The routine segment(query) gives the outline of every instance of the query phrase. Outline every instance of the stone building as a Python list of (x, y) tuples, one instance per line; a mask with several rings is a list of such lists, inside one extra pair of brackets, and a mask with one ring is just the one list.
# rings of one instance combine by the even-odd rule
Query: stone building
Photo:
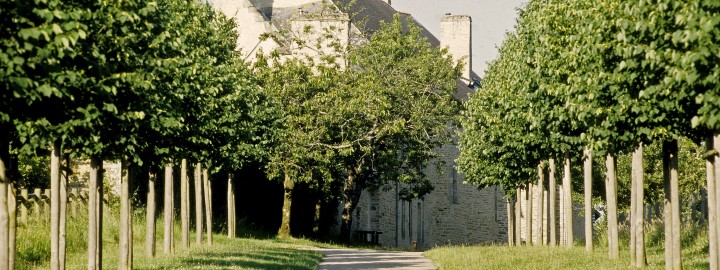
[[(427, 168), (426, 173), (434, 186), (434, 191), (420, 200), (405, 201), (398, 199), (397, 188), (392, 186), (374, 191), (365, 190), (354, 213), (353, 230), (382, 231), (378, 241), (385, 246), (409, 247), (414, 243), (421, 249), (447, 244), (503, 243), (507, 241), (507, 214), (503, 190), (494, 187), (479, 190), (474, 186), (464, 183), (464, 177), (455, 170), (455, 160), (460, 153), (456, 145), (446, 145), (437, 150), (444, 160), (444, 166)], [(396, 14), (403, 19), (411, 18), (421, 30), (423, 35), (435, 46), (446, 47), (453, 57), (463, 62), (464, 69), (458, 81), (458, 90), (454, 97), (465, 101), (472, 90), (469, 86), (478, 76), (472, 72), (471, 59), (471, 20), (469, 16), (447, 15), (442, 18), (440, 39), (434, 36), (408, 14), (396, 11), (391, 5), (389, 0), (358, 0), (351, 6), (347, 7), (349, 0), (330, 1), (312, 0), (216, 0), (211, 3), (228, 16), (235, 18), (238, 24), (238, 48), (251, 62), (257, 52), (269, 53), (274, 51), (280, 53), (282, 57), (317, 57), (324, 52), (295, 47), (276, 39), (260, 39), (261, 35), (268, 33), (283, 33), (280, 38), (299, 38), (309, 42), (316, 39), (314, 35), (304, 36), (292, 35), (309, 26), (315, 29), (335, 29), (339, 42), (345, 44), (364, 41), (356, 33), (370, 34), (380, 28), (381, 21), (390, 22)], [(343, 8), (326, 9), (328, 5)]]

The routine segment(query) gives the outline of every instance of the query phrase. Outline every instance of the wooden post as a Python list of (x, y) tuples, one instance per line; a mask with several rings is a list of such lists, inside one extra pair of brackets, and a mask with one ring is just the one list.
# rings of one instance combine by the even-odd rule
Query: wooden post
[(205, 200), (205, 211), (206, 223), (207, 241), (209, 245), (212, 245), (212, 211), (211, 188), (211, 183), (210, 183), (208, 170), (206, 167), (203, 171), (204, 188)]
[(515, 200), (510, 198), (506, 198), (507, 210), (507, 215), (508, 219), (507, 220), (508, 224), (507, 225), (508, 245), (510, 246), (514, 246), (515, 240), (515, 227), (514, 229), (515, 223), (515, 215), (514, 211), (515, 205)]
[(544, 168), (545, 164), (542, 160), (538, 166), (538, 173), (537, 196), (537, 240), (536, 245), (544, 245), (543, 235), (544, 229), (543, 223), (545, 222), (544, 217), (544, 174)]
[(41, 206), (42, 200), (42, 190), (39, 188), (35, 188), (33, 193), (35, 198), (32, 200), (33, 212), (34, 219), (37, 221), (41, 220), (41, 214), (42, 210)]
[[(717, 153), (706, 157), (706, 163), (707, 199), (708, 231), (709, 243), (709, 261), (710, 269), (717, 270), (720, 265), (718, 259), (718, 226), (717, 228), (718, 219), (716, 209), (718, 207), (715, 189), (716, 189), (716, 178), (715, 165)], [(706, 151), (709, 152), (714, 150), (714, 146), (713, 137), (711, 136), (705, 140)]]
[(156, 253), (156, 234), (155, 211), (156, 211), (155, 186), (157, 174), (151, 170), (148, 176), (148, 188), (146, 196), (147, 197), (146, 216), (146, 256), (150, 258), (154, 257)]
[(29, 202), (29, 198), (28, 189), (26, 188), (22, 188), (20, 192), (22, 200), (22, 202), (19, 206), (20, 210), (20, 223), (25, 224), (29, 223), (28, 222), (28, 208), (27, 206)]
[(234, 225), (234, 194), (233, 187), (232, 174), (228, 173), (227, 190), (227, 215), (228, 221), (227, 219), (228, 229), (227, 227), (228, 234), (228, 238), (235, 238)]
[(43, 200), (43, 220), (47, 221), (50, 220), (51, 212), (51, 189), (44, 189)]
[(644, 181), (643, 150), (643, 146), (641, 143), (633, 154), (633, 174), (635, 175), (634, 180), (636, 180), (635, 185), (636, 196), (632, 196), (635, 198), (635, 212), (632, 217), (635, 234), (635, 267), (643, 267), (647, 265), (646, 258), (644, 240)]
[(665, 263), (671, 263), (673, 269), (682, 269), (681, 260), (680, 225), (680, 203), (678, 191), (679, 184), (678, 177), (678, 146), (676, 140), (663, 142), (663, 159), (665, 179), (664, 186), (666, 195), (665, 198), (665, 213), (666, 247), (666, 260), (668, 255), (671, 257)]
[(189, 186), (189, 182), (187, 172), (187, 160), (182, 158), (181, 162), (181, 166), (180, 170), (181, 178), (180, 187), (181, 185), (180, 196), (180, 204), (181, 232), (181, 236), (182, 246), (186, 248), (189, 247)]
[(174, 242), (173, 244), (174, 237), (173, 232), (174, 224), (173, 226), (174, 221), (173, 208), (174, 208), (173, 195), (173, 174), (172, 161), (167, 163), (165, 168), (164, 191), (164, 254), (172, 254), (174, 251)]
[(96, 157), (91, 157), (90, 164), (88, 200), (88, 270), (97, 270), (102, 269), (102, 208), (103, 204), (102, 193), (103, 166), (101, 158)]
[(528, 184), (525, 190), (526, 200), (525, 204), (526, 208), (525, 210), (526, 212), (525, 218), (526, 224), (526, 245), (528, 246), (532, 245), (532, 216), (533, 218), (532, 210), (532, 206), (533, 202), (532, 197), (532, 184)]
[(50, 268), (53, 270), (60, 270), (59, 235), (60, 237), (60, 191), (61, 185), (60, 167), (61, 151), (59, 143), (55, 143), (52, 150), (51, 159), (50, 186), (51, 187), (50, 206), (50, 215), (51, 247), (51, 260)]
[(67, 183), (69, 178), (70, 168), (70, 164), (69, 155), (65, 154), (63, 157), (65, 162), (63, 167), (61, 163), (60, 191), (59, 226), (59, 240), (58, 244), (59, 258), (59, 269), (65, 269), (66, 263), (66, 236), (67, 214), (68, 195), (67, 188)]
[(9, 216), (8, 231), (8, 269), (15, 269), (16, 244), (17, 222), (17, 199), (15, 186), (14, 182), (11, 178), (7, 186), (8, 188), (8, 212)]
[(572, 198), (571, 174), (570, 165), (571, 167), (569, 153), (566, 153), (564, 159), (564, 168), (563, 183), (564, 193), (563, 191), (564, 198), (565, 218), (564, 216), (566, 239), (566, 243), (567, 247), (573, 247), (574, 243), (573, 226), (572, 219), (573, 221)]
[(196, 163), (194, 168), (195, 200), (195, 210), (196, 240), (196, 244), (202, 244), (203, 224), (203, 198), (202, 170), (201, 163)]
[(549, 218), (550, 233), (549, 234), (549, 242), (550, 246), (555, 246), (557, 242), (557, 232), (556, 211), (557, 200), (556, 195), (557, 189), (557, 185), (555, 177), (556, 175), (556, 167), (554, 159), (550, 159), (548, 163), (549, 163)]
[(70, 208), (71, 218), (75, 218), (77, 215), (77, 206), (78, 202), (80, 199), (76, 188), (71, 188), (70, 191), (68, 199), (69, 201)]
[(584, 205), (585, 215), (584, 219), (585, 223), (585, 248), (587, 252), (593, 252), (592, 233), (592, 161), (592, 154), (589, 148), (585, 148), (584, 153), (584, 171)]
[(521, 220), (521, 213), (522, 215), (521, 206), (521, 195), (522, 189), (518, 188), (516, 190), (514, 210), (515, 216), (515, 227), (514, 225), (515, 230), (514, 234), (515, 238), (515, 244), (516, 246), (520, 246), (522, 244), (521, 237), (522, 239), (521, 230), (522, 225)]
[(617, 259), (619, 256), (618, 234), (617, 221), (617, 197), (616, 193), (617, 191), (616, 182), (617, 184), (616, 175), (616, 162), (615, 158), (612, 154), (608, 154), (606, 160), (606, 180), (605, 184), (606, 188), (608, 230), (608, 254), (610, 259)]
[(118, 269), (124, 270), (128, 270), (132, 269), (132, 255), (131, 251), (132, 247), (131, 210), (130, 208), (129, 187), (132, 175), (132, 165), (127, 161), (123, 161), (121, 165), (122, 169), (120, 205), (120, 225), (119, 246), (120, 244), (118, 263), (119, 261)]
[(2, 140), (0, 147), (0, 269), (9, 269), (9, 227), (10, 225), (8, 203), (9, 176), (9, 172), (8, 168), (10, 164), (9, 155), (8, 141)]

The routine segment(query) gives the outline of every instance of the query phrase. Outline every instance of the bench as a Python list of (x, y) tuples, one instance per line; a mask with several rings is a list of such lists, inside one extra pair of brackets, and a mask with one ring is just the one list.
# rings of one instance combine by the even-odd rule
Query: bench
[(383, 233), (379, 231), (376, 231), (358, 230), (354, 232), (356, 236), (356, 240), (357, 239), (361, 241), (371, 243), (377, 245), (379, 245), (379, 235)]

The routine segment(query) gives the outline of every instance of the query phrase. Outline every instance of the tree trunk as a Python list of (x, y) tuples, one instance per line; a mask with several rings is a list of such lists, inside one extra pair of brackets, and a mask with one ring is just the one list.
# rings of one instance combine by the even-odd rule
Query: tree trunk
[(189, 182), (187, 172), (187, 160), (182, 158), (181, 163), (181, 179), (180, 204), (181, 204), (180, 208), (181, 228), (181, 236), (182, 246), (186, 248), (189, 247)]
[(9, 252), (10, 246), (10, 238), (9, 234), (10, 230), (9, 204), (8, 199), (10, 184), (10, 175), (9, 168), (10, 164), (9, 147), (9, 143), (6, 137), (2, 137), (0, 143), (0, 269), (9, 269), (10, 261), (10, 256)]
[(506, 198), (507, 210), (507, 218), (508, 216), (507, 223), (508, 221), (507, 227), (508, 245), (510, 246), (514, 246), (515, 239), (515, 233), (514, 235), (515, 230), (514, 227), (515, 223), (514, 216), (515, 200), (510, 198)]
[(549, 228), (550, 226), (549, 242), (550, 246), (555, 246), (557, 242), (557, 233), (556, 210), (556, 204), (557, 206), (556, 196), (557, 186), (555, 177), (556, 173), (556, 167), (554, 159), (550, 159), (549, 162), (549, 210)]
[(537, 240), (536, 245), (544, 245), (543, 235), (544, 229), (543, 223), (544, 223), (544, 196), (544, 168), (545, 164), (542, 160), (538, 166), (538, 172), (537, 197)]
[(209, 177), (208, 169), (206, 167), (203, 171), (204, 188), (205, 198), (205, 211), (206, 223), (207, 241), (208, 245), (212, 245), (212, 196), (211, 185)]
[(632, 155), (631, 178), (630, 193), (630, 197), (629, 226), (629, 243), (630, 265), (634, 266), (636, 259), (636, 246), (635, 248), (636, 240), (636, 227), (634, 223), (634, 219), (636, 214), (636, 201), (637, 191), (636, 181), (637, 174), (636, 169), (636, 154), (635, 151)]
[[(60, 209), (60, 167), (61, 151), (59, 143), (55, 143), (52, 150), (51, 159), (51, 171), (50, 180), (51, 194), (50, 203), (51, 213), (50, 217), (51, 223), (50, 222), (51, 230), (51, 269), (56, 270), (61, 269), (59, 264), (60, 260), (59, 246), (60, 228), (60, 213), (59, 215)], [(7, 240), (7, 230), (2, 234)], [(2, 197), (6, 200), (8, 194), (0, 195)], [(3, 253), (7, 254), (7, 248), (3, 248)], [(4, 192), (8, 192), (6, 188)]]
[[(8, 269), (15, 269), (16, 242), (17, 222), (17, 199), (16, 192), (14, 184), (14, 179), (9, 178), (8, 187), (8, 208), (9, 212), (8, 237)], [(17, 164), (12, 164), (15, 166)]]
[(606, 190), (607, 212), (608, 242), (608, 254), (611, 259), (617, 259), (619, 256), (618, 233), (617, 216), (617, 198), (616, 191), (617, 193), (616, 166), (616, 161), (614, 155), (608, 153), (606, 160), (606, 180), (605, 184)]
[(585, 226), (585, 247), (587, 252), (593, 252), (592, 233), (592, 182), (592, 154), (589, 148), (584, 149), (584, 194)]
[(102, 231), (101, 227), (103, 198), (102, 186), (103, 172), (101, 159), (97, 157), (91, 157), (90, 162), (91, 169), (89, 174), (88, 215), (88, 270), (97, 270), (101, 269), (102, 263)]
[(70, 172), (70, 168), (69, 155), (64, 155), (65, 163), (65, 167), (61, 170), (60, 187), (60, 191), (59, 226), (59, 240), (58, 244), (59, 260), (58, 264), (60, 269), (65, 269), (66, 263), (66, 238), (67, 204), (68, 197), (67, 190), (67, 184)]
[(120, 227), (119, 244), (120, 246), (118, 263), (119, 261), (118, 269), (128, 270), (132, 269), (132, 240), (130, 198), (129, 194), (131, 178), (133, 171), (133, 166), (127, 161), (122, 161), (122, 169), (120, 203)]
[[(715, 193), (717, 183), (716, 178), (715, 165), (717, 153), (706, 157), (707, 203), (709, 248), (709, 255), (710, 269), (717, 270), (720, 265), (718, 258), (718, 219), (716, 209), (718, 207), (717, 202), (716, 191)], [(713, 151), (715, 148), (712, 135), (705, 140), (707, 152)]]
[(284, 178), (283, 184), (284, 190), (284, 197), (282, 210), (282, 214), (281, 225), (278, 231), (278, 236), (290, 236), (291, 232), (290, 223), (291, 210), (292, 200), (292, 192), (294, 188), (294, 182), (291, 178), (288, 173), (284, 173)]
[(633, 154), (633, 176), (634, 174), (636, 196), (632, 196), (635, 198), (635, 211), (632, 217), (635, 235), (635, 267), (642, 267), (646, 266), (646, 261), (644, 239), (644, 185), (643, 146), (641, 143)]
[(574, 244), (573, 224), (572, 197), (571, 199), (572, 194), (570, 162), (569, 154), (566, 153), (564, 159), (563, 191), (564, 201), (564, 206), (565, 218), (564, 216), (566, 239), (566, 245), (571, 248)]
[(521, 246), (522, 242), (521, 237), (522, 239), (521, 230), (522, 225), (521, 220), (521, 195), (522, 189), (518, 188), (517, 190), (516, 188), (516, 193), (514, 203), (514, 212), (515, 216), (514, 221), (515, 222), (514, 226), (515, 232), (514, 230), (515, 245), (517, 246)]
[(665, 218), (666, 260), (666, 268), (670, 265), (672, 269), (682, 269), (681, 261), (680, 234), (680, 204), (678, 190), (678, 157), (677, 159), (678, 148), (676, 140), (663, 142), (663, 158), (664, 180), (665, 198), (664, 202), (665, 208)]
[(526, 245), (528, 246), (532, 245), (532, 229), (533, 223), (532, 219), (533, 215), (532, 211), (533, 205), (532, 207), (533, 202), (532, 197), (532, 191), (533, 189), (532, 184), (528, 184), (525, 190), (526, 192), (526, 203), (525, 201), (526, 209), (526, 220), (525, 218), (526, 224)]
[(232, 174), (228, 174), (227, 191), (227, 211), (228, 209), (227, 217), (228, 219), (227, 224), (228, 238), (235, 238), (235, 223), (234, 194), (234, 190), (232, 178)]
[(164, 193), (164, 238), (164, 254), (172, 254), (174, 251), (174, 223), (174, 212), (173, 179), (173, 173), (172, 160), (165, 166)]
[(202, 168), (200, 163), (196, 163), (194, 170), (195, 198), (195, 210), (196, 240), (196, 244), (198, 245), (202, 244), (203, 224), (203, 202), (202, 173)]
[(152, 171), (149, 172), (147, 196), (146, 217), (146, 256), (150, 258), (154, 257), (156, 253), (156, 229), (155, 216), (156, 206), (155, 193), (156, 173)]
[(357, 205), (359, 199), (365, 186), (364, 180), (358, 178), (358, 170), (363, 166), (360, 163), (355, 170), (355, 168), (348, 169), (348, 175), (343, 188), (343, 207), (341, 229), (341, 239), (349, 243), (350, 239), (352, 226), (352, 213)]

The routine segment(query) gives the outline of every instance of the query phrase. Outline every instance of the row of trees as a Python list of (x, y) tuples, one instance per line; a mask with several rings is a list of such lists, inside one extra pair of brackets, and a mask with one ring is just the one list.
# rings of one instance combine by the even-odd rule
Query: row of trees
[[(258, 55), (257, 62), (249, 66), (235, 49), (237, 36), (235, 23), (213, 9), (209, 4), (195, 1), (162, 0), (152, 1), (105, 1), (95, 2), (44, 0), (30, 2), (3, 0), (0, 5), (4, 13), (0, 35), (0, 79), (3, 89), (0, 96), (0, 263), (11, 268), (14, 246), (7, 201), (17, 179), (16, 156), (46, 155), (50, 150), (52, 269), (64, 269), (64, 234), (66, 178), (61, 177), (61, 160), (70, 157), (91, 160), (88, 255), (90, 269), (102, 268), (102, 160), (121, 160), (122, 166), (120, 205), (120, 269), (132, 268), (130, 185), (140, 166), (148, 169), (148, 253), (154, 254), (154, 185), (163, 169), (165, 174), (165, 230), (172, 230), (173, 168), (180, 168), (180, 211), (183, 245), (187, 245), (190, 207), (189, 164), (194, 164), (196, 214), (212, 210), (196, 200), (211, 198), (209, 174), (236, 171), (251, 161), (263, 163), (268, 175), (285, 183), (286, 197), (280, 234), (289, 234), (290, 205), (294, 183), (304, 181), (329, 195), (330, 182), (342, 183), (342, 235), (349, 240), (352, 213), (364, 187), (380, 187), (392, 181), (400, 181), (408, 197), (421, 197), (432, 190), (423, 171), (435, 154), (432, 150), (451, 139), (448, 125), (455, 122), (461, 104), (453, 98), (459, 70), (446, 51), (434, 48), (412, 23), (396, 18), (371, 34), (350, 31), (350, 18), (341, 16), (317, 21), (334, 21), (340, 24), (306, 26), (289, 35), (269, 36), (294, 49), (321, 52), (318, 57), (285, 57), (275, 52)], [(202, 216), (196, 218), (198, 238), (202, 229)], [(165, 239), (165, 252), (172, 251), (172, 241)], [(228, 201), (235, 200), (228, 190)], [(350, 34), (359, 36), (343, 40)]]
[[(631, 202), (633, 266), (644, 266), (643, 209), (644, 193), (643, 147), (656, 143), (662, 145), (664, 181), (664, 203), (666, 264), (673, 269), (680, 269), (680, 204), (678, 192), (678, 139), (687, 138), (706, 147), (708, 195), (709, 199), (710, 263), (712, 268), (718, 268), (717, 210), (718, 137), (712, 137), (720, 128), (719, 98), (718, 23), (720, 5), (711, 1), (626, 1), (606, 0), (596, 1), (574, 0), (570, 1), (529, 1), (521, 13), (515, 31), (510, 33), (500, 49), (500, 57), (490, 64), (481, 92), (475, 94), (467, 104), (462, 123), (460, 169), (467, 174), (468, 180), (481, 186), (498, 185), (504, 188), (511, 199), (518, 188), (526, 188), (532, 183), (539, 164), (545, 161), (562, 160), (565, 167), (563, 184), (564, 195), (569, 197), (571, 188), (569, 163), (585, 161), (584, 185), (586, 213), (590, 213), (593, 177), (591, 164), (594, 156), (605, 158), (605, 195), (607, 202), (609, 257), (618, 258), (616, 156), (633, 152)], [(591, 238), (587, 237), (587, 249), (592, 249)], [(586, 217), (586, 230), (590, 230), (590, 220)], [(550, 186), (552, 201), (554, 187)]]
[(61, 177), (60, 159), (66, 155), (91, 160), (89, 226), (89, 269), (101, 269), (101, 236), (102, 160), (122, 160), (121, 199), (120, 269), (131, 268), (130, 200), (129, 196), (132, 171), (142, 165), (152, 167), (151, 179), (164, 164), (172, 164), (172, 160), (189, 161), (216, 172), (222, 169), (238, 169), (249, 160), (259, 158), (266, 143), (265, 123), (272, 118), (264, 97), (235, 47), (237, 36), (234, 23), (204, 3), (170, 0), (150, 1), (61, 1), (57, 0), (23, 1), (0, 1), (4, 13), (0, 35), (0, 59), (3, 67), (0, 73), (0, 151), (0, 264), (8, 269), (14, 249), (10, 244), (7, 192), (14, 192), (13, 157), (21, 153), (31, 155), (51, 151), (51, 269), (64, 269), (64, 210), (62, 202), (67, 198), (65, 183)]

